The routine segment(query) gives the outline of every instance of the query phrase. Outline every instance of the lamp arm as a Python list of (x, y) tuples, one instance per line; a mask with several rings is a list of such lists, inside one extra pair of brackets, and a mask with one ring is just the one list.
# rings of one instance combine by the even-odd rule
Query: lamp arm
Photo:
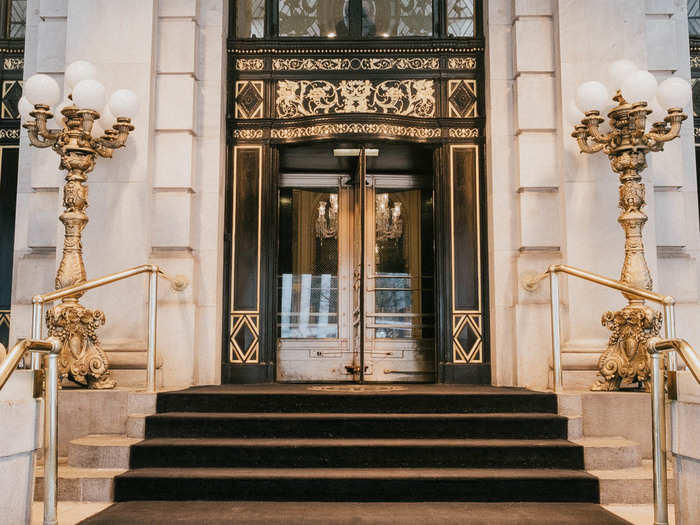
[(670, 129), (666, 127), (666, 132), (662, 133), (651, 131), (646, 134), (645, 137), (654, 141), (654, 142), (661, 143), (670, 141), (674, 139), (679, 135), (681, 127), (681, 121), (672, 122)]
[(588, 137), (576, 137), (580, 149), (582, 153), (595, 153), (602, 150), (606, 145), (606, 143), (600, 142), (589, 143)]
[(36, 122), (37, 121), (29, 121), (22, 126), (28, 131), (28, 135), (31, 145), (38, 148), (44, 148), (51, 147), (57, 142), (58, 134), (54, 137), (48, 139), (44, 136), (40, 135)]

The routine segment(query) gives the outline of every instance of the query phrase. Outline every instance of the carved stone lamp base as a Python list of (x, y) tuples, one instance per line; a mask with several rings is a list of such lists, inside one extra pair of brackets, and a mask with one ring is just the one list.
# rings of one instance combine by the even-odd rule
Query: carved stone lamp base
[(108, 389), (115, 388), (116, 384), (108, 369), (108, 361), (106, 355), (101, 347), (95, 330), (106, 323), (103, 312), (99, 310), (91, 310), (79, 304), (75, 298), (64, 302), (54, 308), (47, 311), (46, 317), (49, 335), (57, 337), (62, 341), (62, 346), (59, 356), (58, 364), (59, 372), (59, 384), (65, 379), (92, 389)]
[(638, 384), (637, 389), (650, 392), (650, 376), (651, 366), (650, 359), (647, 349), (647, 342), (649, 338), (658, 336), (661, 326), (662, 314), (639, 302), (632, 302), (622, 310), (606, 312), (602, 317), (602, 324), (612, 331), (607, 348), (600, 357), (598, 367), (601, 376), (590, 389), (594, 391), (619, 391), (624, 384)]

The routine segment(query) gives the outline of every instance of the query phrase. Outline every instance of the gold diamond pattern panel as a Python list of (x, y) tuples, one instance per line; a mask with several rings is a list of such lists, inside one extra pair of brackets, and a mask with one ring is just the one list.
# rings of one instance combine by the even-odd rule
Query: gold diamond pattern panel
[(474, 364), (483, 362), (482, 325), (482, 316), (478, 313), (453, 314), (453, 328), (452, 332), (453, 342), (453, 362), (465, 364), (470, 363)]
[(237, 81), (235, 85), (235, 118), (240, 119), (258, 119), (263, 118), (264, 106), (264, 81), (247, 80), (245, 81)]
[(448, 80), (448, 117), (453, 118), (470, 118), (477, 117), (477, 87), (476, 80), (462, 79)]
[(230, 346), (230, 361), (233, 363), (255, 363), (259, 362), (259, 316), (249, 314), (235, 315), (231, 315)]

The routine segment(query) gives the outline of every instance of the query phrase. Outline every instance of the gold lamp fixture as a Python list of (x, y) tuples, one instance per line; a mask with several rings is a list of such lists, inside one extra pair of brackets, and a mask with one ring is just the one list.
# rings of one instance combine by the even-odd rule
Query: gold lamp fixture
[[(87, 179), (98, 157), (111, 158), (114, 150), (125, 146), (128, 135), (134, 128), (130, 121), (138, 109), (138, 99), (131, 90), (121, 89), (112, 94), (109, 105), (105, 108), (105, 87), (96, 80), (96, 68), (88, 62), (76, 61), (65, 70), (65, 83), (72, 93), (60, 104), (61, 89), (54, 79), (47, 75), (38, 74), (31, 77), (24, 83), (24, 95), (19, 103), (19, 109), (32, 146), (40, 148), (51, 148), (60, 156), (60, 169), (66, 171), (63, 199), (64, 212), (59, 217), (65, 228), (63, 253), (55, 279), (56, 289), (86, 282), (86, 273), (82, 255), (81, 234), (88, 221), (85, 211), (88, 205)], [(110, 374), (108, 361), (95, 331), (106, 322), (102, 311), (88, 309), (79, 303), (80, 294), (62, 299), (61, 303), (48, 311), (46, 316), (49, 334), (60, 339), (62, 345), (59, 355), (59, 380), (68, 379), (79, 384), (96, 389), (113, 388), (116, 384)], [(49, 123), (55, 115), (63, 115), (56, 129), (49, 129)]]
[[(613, 171), (619, 175), (619, 206), (622, 211), (618, 220), (625, 233), (625, 253), (620, 281), (633, 287), (651, 290), (653, 283), (645, 257), (642, 232), (648, 216), (641, 210), (645, 205), (645, 187), (640, 174), (647, 166), (646, 153), (663, 151), (664, 144), (679, 136), (682, 121), (688, 117), (681, 110), (691, 99), (691, 88), (686, 80), (674, 76), (658, 84), (651, 72), (640, 70), (629, 60), (621, 60), (611, 64), (609, 72), (615, 84), (622, 86), (611, 99), (617, 104), (609, 108), (609, 95), (604, 85), (597, 81), (586, 82), (579, 86), (576, 93), (576, 105), (580, 111), (580, 123), (576, 124), (572, 135), (577, 141), (581, 152), (591, 154), (601, 151), (608, 156)], [(658, 335), (662, 321), (661, 313), (647, 306), (644, 300), (631, 294), (623, 293), (628, 303), (622, 310), (605, 312), (601, 323), (612, 331), (608, 346), (599, 359), (598, 368), (601, 378), (592, 386), (592, 390), (612, 391), (619, 390), (623, 382), (634, 383), (642, 390), (650, 391), (650, 362), (646, 342), (650, 338)], [(600, 129), (606, 119), (601, 115), (608, 108), (609, 130)]]

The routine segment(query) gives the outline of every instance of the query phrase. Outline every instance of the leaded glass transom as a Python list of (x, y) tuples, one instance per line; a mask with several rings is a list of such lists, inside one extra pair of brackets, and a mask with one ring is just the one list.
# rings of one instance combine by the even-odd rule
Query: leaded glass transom
[(432, 0), (362, 0), (362, 37), (387, 37), (432, 36), (433, 15), (432, 10)]
[(459, 37), (470, 37), (474, 36), (474, 0), (447, 0), (447, 30), (448, 36)]

